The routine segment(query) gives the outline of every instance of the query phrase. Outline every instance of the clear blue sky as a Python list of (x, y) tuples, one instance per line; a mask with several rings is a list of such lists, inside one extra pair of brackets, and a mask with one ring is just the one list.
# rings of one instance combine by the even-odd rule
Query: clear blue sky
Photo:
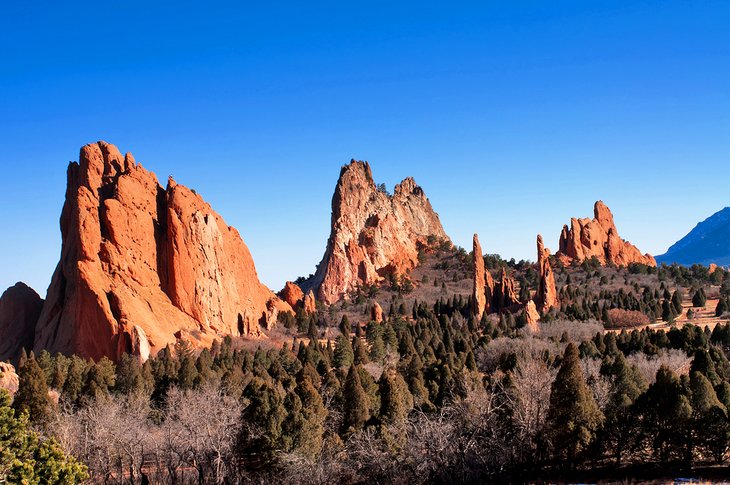
[(620, 233), (646, 251), (659, 254), (701, 220), (730, 203), (730, 2), (723, 1), (581, 2), (473, 2), (444, 8), (444, 3), (334, 2), (327, 4), (254, 2), (73, 2), (4, 2), (0, 19), (0, 288), (23, 279), (44, 295), (60, 251), (59, 217), (64, 195), (66, 167), (84, 143), (104, 139), (131, 153), (164, 182), (169, 174), (202, 194), (245, 237), (263, 281), (278, 290), (285, 280), (310, 273), (322, 255), (329, 229), (330, 201), (340, 166), (353, 158), (370, 160), (376, 181), (392, 186), (409, 174), (422, 185), (454, 242), (469, 248), (472, 233), (479, 232), (484, 249), (508, 257), (535, 259), (534, 235), (540, 231), (554, 251), (562, 225), (572, 216), (590, 216), (594, 200), (602, 198), (615, 213)]

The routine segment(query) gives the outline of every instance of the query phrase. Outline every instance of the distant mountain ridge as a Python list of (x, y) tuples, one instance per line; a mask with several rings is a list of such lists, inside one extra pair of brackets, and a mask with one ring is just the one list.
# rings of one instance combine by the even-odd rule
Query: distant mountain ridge
[(685, 236), (670, 247), (665, 254), (656, 257), (657, 262), (670, 264), (675, 263), (684, 265), (699, 264), (708, 265), (712, 263), (723, 266), (730, 265), (730, 207), (726, 207), (699, 223)]

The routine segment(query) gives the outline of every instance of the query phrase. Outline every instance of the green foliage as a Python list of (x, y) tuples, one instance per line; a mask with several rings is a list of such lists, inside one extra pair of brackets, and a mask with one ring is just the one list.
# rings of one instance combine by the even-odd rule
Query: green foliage
[(363, 388), (361, 383), (360, 374), (357, 367), (353, 365), (349, 370), (345, 382), (343, 392), (344, 409), (343, 424), (343, 432), (348, 433), (361, 430), (370, 417), (370, 405), (368, 397)]
[(557, 455), (566, 458), (569, 463), (574, 463), (593, 441), (603, 418), (590, 389), (586, 385), (580, 365), (578, 348), (571, 342), (566, 348), (557, 377), (552, 386), (547, 421), (548, 434)]
[(74, 484), (82, 482), (88, 478), (87, 469), (73, 457), (64, 453), (60, 446), (52, 439), (43, 439), (35, 432), (30, 429), (27, 411), (17, 417), (14, 409), (10, 407), (10, 398), (4, 389), (0, 389), (0, 483), (47, 484)]
[(19, 387), (13, 402), (13, 407), (17, 413), (27, 413), (29, 417), (30, 422), (43, 424), (49, 421), (52, 409), (52, 402), (48, 394), (48, 388), (46, 375), (32, 354), (27, 360), (19, 372)]

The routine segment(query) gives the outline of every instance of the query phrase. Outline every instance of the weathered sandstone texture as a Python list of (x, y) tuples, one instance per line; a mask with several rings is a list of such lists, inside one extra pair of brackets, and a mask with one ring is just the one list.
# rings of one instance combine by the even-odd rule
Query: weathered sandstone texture
[(261, 325), (273, 325), (271, 308), (291, 311), (291, 306), (280, 300), (258, 280), (251, 254), (236, 229), (226, 224), (198, 194), (170, 179), (166, 188), (160, 186), (155, 175), (136, 163), (131, 154), (122, 155), (111, 143), (99, 142), (82, 147), (78, 161), (69, 165), (66, 198), (61, 217), (62, 251), (35, 332), (35, 350), (78, 354), (95, 359), (105, 356), (116, 359), (124, 352), (145, 358), (176, 340), (176, 335), (183, 335), (194, 345), (207, 345), (215, 338), (225, 335), (259, 336)]
[(371, 320), (377, 323), (381, 323), (383, 320), (383, 312), (382, 308), (379, 303), (376, 301), (372, 304), (371, 311)]
[(435, 244), (448, 239), (439, 220), (423, 190), (409, 176), (396, 186), (392, 196), (376, 187), (368, 162), (354, 161), (342, 168), (332, 201), (331, 231), (324, 256), (314, 276), (304, 285), (306, 289), (315, 289), (318, 300), (331, 304), (347, 296), (360, 286), (380, 283), (389, 274), (402, 275), (418, 265), (418, 252), (430, 242)]
[(488, 269), (486, 269), (479, 240), (477, 234), (473, 235), (473, 252), (472, 252), (474, 267), (473, 282), (472, 305), (472, 315), (479, 321), (485, 313), (489, 313), (492, 308), (494, 295), (495, 285), (494, 279)]
[(537, 261), (539, 278), (538, 283), (538, 288), (535, 297), (535, 304), (538, 311), (544, 314), (554, 307), (559, 306), (559, 302), (554, 275), (549, 260), (550, 254), (550, 250), (544, 247), (542, 236), (538, 234), (537, 239)]
[(571, 227), (564, 226), (560, 237), (559, 250), (556, 255), (564, 264), (569, 264), (574, 260), (580, 262), (595, 257), (602, 265), (611, 264), (618, 266), (626, 266), (632, 263), (639, 263), (651, 266), (656, 266), (656, 260), (650, 255), (641, 253), (638, 248), (620, 238), (614, 222), (612, 213), (602, 201), (596, 201), (594, 208), (594, 218), (571, 219)]

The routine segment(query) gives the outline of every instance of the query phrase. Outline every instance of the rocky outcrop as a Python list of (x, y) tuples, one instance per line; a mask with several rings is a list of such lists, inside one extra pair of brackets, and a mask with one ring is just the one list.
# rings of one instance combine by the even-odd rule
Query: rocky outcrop
[(535, 297), (535, 304), (538, 311), (544, 314), (548, 312), (551, 308), (559, 306), (559, 302), (554, 275), (550, 263), (550, 250), (544, 247), (542, 236), (538, 234), (537, 239), (537, 247), (538, 283), (538, 288)]
[(115, 359), (125, 352), (138, 355), (143, 359), (176, 340), (175, 334), (185, 335), (193, 345), (207, 345), (221, 335), (260, 335), (260, 326), (271, 318), (271, 309), (292, 310), (259, 281), (250, 252), (236, 230), (225, 223), (198, 194), (170, 179), (165, 189), (160, 186), (155, 175), (136, 163), (130, 154), (122, 155), (113, 145), (99, 142), (82, 147), (78, 163), (69, 164), (66, 198), (61, 217), (62, 251), (35, 332), (35, 349), (77, 354), (96, 359), (105, 356)]
[(376, 301), (374, 301), (372, 306), (371, 309), (371, 321), (373, 321), (377, 323), (381, 323), (383, 320), (383, 311), (381, 305)]
[(302, 306), (304, 298), (304, 294), (301, 288), (296, 284), (290, 281), (286, 281), (284, 288), (279, 293), (280, 298), (290, 305), (295, 310)]
[(22, 282), (18, 282), (4, 292), (0, 298), (0, 361), (10, 361), (16, 363), (22, 348), (29, 352), (33, 349), (35, 329), (44, 302), (35, 291)]
[(15, 370), (14, 366), (8, 363), (4, 362), (0, 362), (0, 389), (4, 389), (8, 391), (11, 396), (17, 392), (19, 384), (19, 377)]
[(713, 274), (718, 268), (718, 266), (716, 264), (712, 263), (711, 262), (708, 268), (708, 274)]
[(419, 248), (448, 239), (435, 212), (423, 191), (412, 178), (407, 178), (397, 185), (392, 196), (376, 186), (368, 162), (354, 161), (342, 168), (332, 201), (331, 231), (324, 256), (314, 276), (304, 285), (305, 289), (313, 289), (318, 299), (328, 304), (336, 302), (361, 286), (380, 283), (388, 274), (404, 274), (418, 264)]
[(473, 280), (472, 305), (472, 315), (479, 321), (485, 313), (489, 313), (493, 305), (495, 284), (491, 274), (485, 266), (481, 248), (477, 234), (473, 235), (473, 250), (472, 254), (474, 267)]
[(515, 290), (515, 283), (513, 278), (509, 275), (504, 267), (501, 268), (499, 279), (495, 286), (493, 305), (494, 311), (499, 312), (507, 311), (520, 304), (520, 301)]
[(313, 291), (309, 290), (305, 296), (303, 300), (303, 308), (305, 313), (310, 315), (316, 313), (316, 299)]
[(532, 333), (539, 333), (540, 329), (539, 323), (540, 315), (538, 311), (534, 301), (532, 300), (527, 302), (523, 311), (526, 325)]
[(626, 266), (632, 263), (638, 263), (656, 267), (656, 262), (650, 254), (641, 254), (638, 248), (620, 238), (614, 222), (612, 213), (602, 201), (596, 201), (594, 208), (594, 218), (571, 219), (571, 227), (564, 226), (560, 237), (559, 250), (556, 255), (564, 264), (569, 264), (573, 261), (581, 262), (594, 257), (603, 265), (610, 264), (617, 266)]

